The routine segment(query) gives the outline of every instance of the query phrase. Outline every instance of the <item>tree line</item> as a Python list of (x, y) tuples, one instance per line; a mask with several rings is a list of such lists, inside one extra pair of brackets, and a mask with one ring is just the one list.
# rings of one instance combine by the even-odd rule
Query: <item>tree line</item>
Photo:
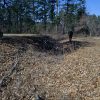
[[(42, 32), (47, 33), (51, 32), (58, 33), (62, 33), (62, 34), (66, 33), (70, 30), (71, 30), (75, 29), (73, 28), (79, 25), (79, 23), (83, 17), (81, 16), (85, 16), (85, 22), (81, 24), (85, 24), (89, 24), (89, 20), (91, 20), (92, 16), (91, 18), (86, 12), (86, 1), (84, 0), (48, 0), (0, 0), (0, 26), (3, 31), (7, 33), (38, 33)], [(88, 15), (88, 19), (89, 17), (88, 23), (86, 21)], [(89, 28), (94, 27), (92, 26), (88, 28), (91, 29)]]

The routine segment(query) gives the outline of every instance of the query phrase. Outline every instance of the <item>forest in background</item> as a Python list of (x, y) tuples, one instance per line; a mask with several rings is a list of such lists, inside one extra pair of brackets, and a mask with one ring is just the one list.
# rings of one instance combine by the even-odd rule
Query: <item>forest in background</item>
[(100, 16), (93, 15), (89, 15), (87, 12), (86, 5), (86, 0), (47, 0), (0, 0), (0, 29), (5, 33), (31, 33), (35, 34), (48, 33), (53, 33), (51, 34), (57, 33), (64, 34), (71, 30), (72, 30), (77, 34), (82, 34), (94, 36), (94, 35), (99, 36), (100, 34)]

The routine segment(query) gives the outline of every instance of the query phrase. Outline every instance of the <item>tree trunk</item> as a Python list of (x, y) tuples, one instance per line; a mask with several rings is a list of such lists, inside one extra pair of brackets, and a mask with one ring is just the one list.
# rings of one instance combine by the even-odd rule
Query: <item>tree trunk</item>
[(11, 31), (11, 12), (9, 8), (8, 9), (8, 33), (12, 32)]
[(19, 28), (20, 26), (20, 31), (18, 32), (22, 33), (22, 16), (20, 14), (20, 20), (19, 18), (20, 23)]

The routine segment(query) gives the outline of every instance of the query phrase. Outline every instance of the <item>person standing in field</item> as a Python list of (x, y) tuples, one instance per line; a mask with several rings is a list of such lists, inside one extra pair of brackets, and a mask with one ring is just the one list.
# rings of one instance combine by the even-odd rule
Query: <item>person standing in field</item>
[(69, 42), (72, 42), (73, 32), (74, 31), (70, 31), (68, 32)]

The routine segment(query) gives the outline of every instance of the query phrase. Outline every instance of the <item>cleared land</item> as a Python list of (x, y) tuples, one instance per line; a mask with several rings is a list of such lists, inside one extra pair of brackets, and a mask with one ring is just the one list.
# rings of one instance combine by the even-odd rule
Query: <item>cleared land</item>
[[(31, 39), (33, 38), (14, 37), (12, 38), (8, 37), (10, 38), (5, 38), (1, 40), (0, 41), (0, 100), (38, 100), (38, 99), (35, 98), (42, 98), (40, 100), (100, 100), (100, 38), (88, 38), (90, 37), (82, 38), (74, 38), (74, 42), (70, 43), (65, 40), (62, 40), (58, 39), (60, 43), (56, 41), (49, 38), (50, 40), (46, 43), (50, 43), (50, 47), (44, 45), (40, 48), (41, 42), (45, 43), (44, 42), (41, 38), (37, 38)], [(57, 45), (53, 45), (54, 42)], [(50, 41), (54, 41), (51, 43)]]

